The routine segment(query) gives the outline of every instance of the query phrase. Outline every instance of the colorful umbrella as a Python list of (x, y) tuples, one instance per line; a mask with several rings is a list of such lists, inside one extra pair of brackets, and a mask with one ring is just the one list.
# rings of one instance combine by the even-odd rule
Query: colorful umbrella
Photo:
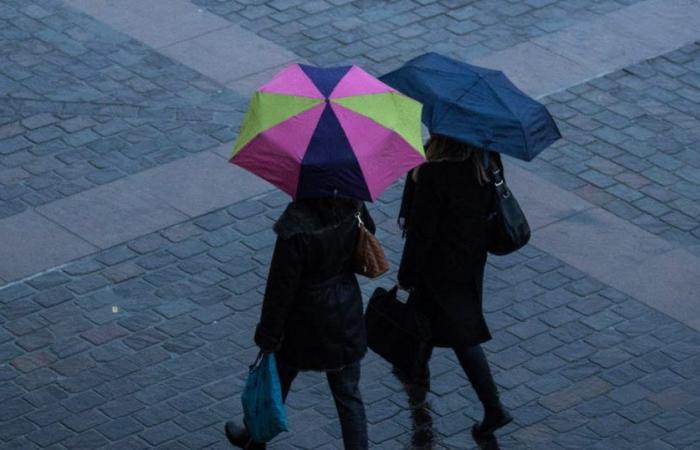
[(424, 161), (420, 122), (421, 104), (399, 93), (356, 66), (322, 68), (294, 63), (287, 67), (255, 92), (234, 147), (230, 161), (267, 180), (294, 198), (302, 198), (339, 196), (373, 201), (394, 181), (409, 170)]
[(528, 161), (561, 137), (556, 124), (545, 106), (520, 91), (502, 72), (468, 64), (434, 53), (428, 53), (413, 59), (400, 68), (380, 77), (382, 81), (424, 104), (423, 121), (431, 132), (448, 136), (452, 138)]

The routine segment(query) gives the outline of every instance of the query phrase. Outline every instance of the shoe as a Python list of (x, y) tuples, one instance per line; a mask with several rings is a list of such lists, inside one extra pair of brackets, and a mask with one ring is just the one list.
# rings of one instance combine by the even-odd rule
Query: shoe
[(232, 445), (239, 448), (247, 450), (266, 450), (266, 443), (257, 443), (253, 442), (244, 426), (240, 425), (233, 421), (228, 421), (225, 425), (225, 433), (227, 438)]
[(513, 418), (507, 411), (502, 409), (494, 415), (490, 417), (487, 416), (482, 422), (472, 426), (472, 435), (475, 440), (479, 441), (491, 438), (496, 430), (505, 426), (512, 422)]

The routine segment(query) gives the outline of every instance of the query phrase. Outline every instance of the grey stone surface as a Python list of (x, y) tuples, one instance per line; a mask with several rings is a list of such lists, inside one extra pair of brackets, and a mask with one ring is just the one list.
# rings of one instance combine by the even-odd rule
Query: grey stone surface
[[(16, 2), (2, 1), (3, 14), (0, 30), (2, 37), (0, 76), (0, 211), (0, 220), (30, 208), (46, 204), (185, 156), (214, 148), (222, 142), (229, 142), (242, 116), (246, 100), (218, 83), (115, 30), (56, 1)], [(44, 17), (32, 17), (30, 5), (39, 7), (48, 14)]]
[(188, 217), (184, 214), (166, 204), (159, 198), (136, 189), (128, 189), (118, 184), (110, 184), (48, 204), (37, 209), (39, 213), (100, 248), (106, 248), (181, 221)]
[[(235, 26), (230, 26), (204, 35), (163, 48), (163, 53), (192, 67), (197, 67), (197, 70), (222, 83), (235, 87), (235, 80), (242, 78), (288, 63), (297, 61), (298, 57), (291, 52), (283, 51), (268, 41), (261, 39), (251, 41), (248, 33)], [(226, 46), (218, 45), (222, 42), (227, 42)], [(251, 59), (249, 55), (257, 55)], [(246, 96), (250, 92), (243, 92)]]
[[(239, 397), (249, 365), (257, 351), (252, 341), (273, 240), (270, 235), (251, 248), (241, 226), (262, 217), (276, 218), (285, 206), (284, 195), (274, 192), (187, 221), (80, 260), (42, 276), (0, 290), (0, 350), (8, 359), (0, 366), (1, 392), (5, 407), (0, 415), (0, 446), (12, 448), (28, 440), (39, 445), (109, 445), (115, 447), (226, 448), (222, 422), (241, 415)], [(697, 445), (697, 435), (680, 433), (700, 425), (692, 399), (697, 386), (700, 333), (554, 258), (530, 245), (514, 255), (490, 258), (485, 282), (485, 307), (494, 338), (486, 346), (505, 403), (514, 411), (515, 423), (498, 434), (500, 448), (605, 447), (614, 436), (620, 449), (638, 442), (639, 433), (651, 432), (661, 445)], [(470, 448), (469, 426), (482, 413), (451, 351), (437, 350), (432, 360), (433, 386), (426, 402), (409, 408), (409, 401), (384, 362), (371, 352), (364, 361), (362, 388), (368, 410), (371, 443), (378, 448), (410, 448), (431, 434), (437, 448)], [(341, 448), (338, 424), (325, 380), (319, 374), (305, 373), (298, 378), (288, 404), (292, 430), (275, 440), (271, 448)], [(371, 209), (390, 260), (395, 261), (401, 251), (388, 244), (401, 234), (394, 221), (402, 186), (396, 185)], [(365, 294), (395, 279), (395, 264), (390, 274), (377, 280), (361, 282)], [(91, 290), (75, 289), (79, 286), (94, 286)], [(548, 285), (550, 279), (557, 279), (556, 287)]]
[[(136, 175), (114, 185), (113, 187), (123, 192), (146, 193), (158, 199), (162, 202), (191, 217), (198, 216), (205, 213), (272, 190), (272, 185), (210, 152), (190, 156)], [(218, 152), (230, 154), (232, 145), (222, 145)], [(150, 231), (155, 231), (161, 227), (157, 227)]]
[[(241, 415), (239, 398), (248, 365), (257, 352), (251, 341), (274, 237), (269, 228), (287, 200), (278, 192), (228, 206), (225, 186), (200, 179), (224, 169), (228, 148), (217, 143), (231, 140), (242, 109), (242, 99), (187, 68), (51, 0), (21, 4), (8, 0), (0, 2), (1, 33), (12, 42), (0, 50), (11, 57), (0, 68), (0, 142), (7, 140), (0, 173), (0, 210), (5, 216), (73, 194), (72, 209), (91, 219), (92, 225), (78, 223), (61, 208), (43, 208), (99, 240), (98, 230), (115, 231), (123, 239), (149, 233), (0, 291), (1, 380), (0, 445), (10, 448), (104, 446), (112, 447), (225, 448), (222, 421)], [(545, 98), (562, 125), (566, 139), (527, 168), (549, 181), (545, 181), (512, 164), (507, 173), (536, 230), (534, 244), (506, 258), (492, 258), (487, 268), (485, 309), (495, 338), (486, 345), (506, 404), (512, 409), (517, 421), (498, 435), (501, 448), (626, 448), (647, 444), (650, 448), (697, 447), (698, 331), (648, 306), (676, 309), (677, 318), (698, 328), (693, 302), (682, 302), (696, 291), (695, 257), (689, 254), (700, 236), (694, 221), (700, 175), (696, 156), (697, 48), (691, 46)], [(651, 43), (632, 52), (661, 51), (687, 37), (694, 16), (677, 17), (668, 8), (693, 2), (531, 0), (520, 2), (406, 0), (387, 2), (331, 0), (211, 1), (206, 7), (320, 64), (353, 61), (379, 72), (429, 48), (468, 59), (504, 49), (493, 63), (511, 55), (521, 67), (522, 84), (543, 92), (596, 75), (576, 65), (548, 75), (535, 73), (534, 56), (570, 63), (548, 50), (523, 44), (529, 59), (507, 48), (590, 19), (603, 21), (629, 39)], [(407, 399), (383, 362), (372, 354), (365, 360), (363, 390), (369, 408), (371, 443), (378, 448), (407, 448), (430, 432), (442, 448), (472, 448), (468, 428), (481, 412), (452, 354), (439, 350), (432, 361), (433, 389), (424, 408), (407, 409)], [(340, 448), (338, 424), (323, 377), (304, 373), (289, 400), (293, 432), (280, 437), (273, 448)], [(141, 29), (142, 38), (173, 42), (166, 30), (181, 27), (184, 38), (211, 31), (219, 21), (185, 16), (190, 7), (179, 0), (161, 28)], [(372, 208), (390, 259), (397, 262), (402, 245), (394, 221), (401, 190), (397, 184)], [(113, 213), (94, 216), (100, 205), (118, 197), (153, 222), (120, 229)], [(228, 86), (246, 92), (270, 73), (264, 69)], [(107, 182), (84, 206), (99, 206), (87, 216), (80, 208), (80, 191)], [(648, 5), (659, 5), (658, 30), (634, 31), (634, 17), (654, 29)], [(154, 202), (168, 214), (178, 209), (193, 217), (151, 217)], [(394, 271), (385, 278), (362, 284), (365, 294), (395, 278)], [(173, 177), (182, 171), (198, 174), (196, 188)], [(121, 22), (138, 30), (140, 18), (122, 10)], [(282, 51), (260, 56), (266, 69)], [(143, 17), (158, 12), (165, 2), (153, 2)], [(588, 53), (603, 63), (610, 48)], [(82, 3), (109, 12), (108, 3)], [(142, 172), (193, 152), (197, 155)], [(200, 42), (221, 45), (209, 36)], [(624, 48), (616, 65), (629, 56)]]
[(26, 277), (42, 270), (50, 268), (94, 251), (96, 247), (81, 237), (72, 233), (55, 223), (32, 211), (27, 211), (4, 220), (0, 221), (0, 236), (3, 236), (3, 248), (0, 260), (0, 276), (8, 281)]
[(152, 1), (144, 2), (133, 0), (122, 1), (117, 4), (103, 0), (66, 0), (66, 3), (80, 10), (154, 48), (159, 48), (197, 37), (201, 35), (231, 25), (226, 21), (211, 14), (201, 14), (202, 11), (187, 0)]
[(527, 168), (538, 172), (559, 186), (576, 192), (591, 202), (646, 230), (699, 255), (700, 181), (694, 175), (700, 165), (697, 130), (700, 118), (700, 91), (682, 79), (692, 79), (698, 72), (700, 45), (692, 44), (680, 49), (613, 73), (546, 98), (545, 102), (558, 120), (564, 139), (545, 152)]
[(504, 0), (480, 0), (469, 2), (432, 0), (388, 1), (384, 0), (371, 2), (363, 0), (344, 1), (282, 2), (275, 0), (263, 0), (252, 2), (244, 0), (196, 0), (192, 2), (290, 50), (298, 55), (320, 65), (342, 64), (351, 61), (378, 73), (382, 73), (419, 54), (432, 50), (447, 54), (466, 60), (474, 60), (482, 56), (606, 14), (638, 2), (634, 0), (621, 1), (605, 0), (588, 3), (563, 0), (522, 2), (511, 2)]

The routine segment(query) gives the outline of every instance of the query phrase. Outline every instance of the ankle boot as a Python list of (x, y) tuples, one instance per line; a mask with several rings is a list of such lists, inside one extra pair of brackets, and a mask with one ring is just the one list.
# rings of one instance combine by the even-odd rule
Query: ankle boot
[(247, 450), (266, 450), (266, 444), (253, 442), (248, 432), (245, 427), (233, 421), (228, 421), (225, 425), (225, 433), (227, 438), (232, 445), (239, 448)]
[(497, 429), (501, 428), (510, 423), (513, 419), (512, 417), (498, 399), (495, 403), (484, 405), (485, 411), (483, 421), (472, 426), (472, 434), (475, 440), (482, 440), (490, 438)]

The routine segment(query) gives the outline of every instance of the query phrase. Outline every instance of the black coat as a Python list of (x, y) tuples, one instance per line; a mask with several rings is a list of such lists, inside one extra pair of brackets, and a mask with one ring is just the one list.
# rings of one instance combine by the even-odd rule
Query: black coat
[(368, 229), (374, 233), (374, 224), (362, 202), (343, 201), (339, 207), (332, 209), (312, 201), (290, 203), (275, 226), (277, 238), (268, 278), (260, 320), (256, 332), (256, 343), (265, 350), (276, 350), (278, 359), (288, 365), (301, 370), (332, 370), (341, 368), (362, 359), (367, 349), (361, 292), (352, 268), (352, 255), (358, 235), (358, 224), (354, 213), (362, 210), (363, 220)]
[(486, 237), (486, 218), (494, 206), (493, 187), (487, 183), (480, 185), (474, 172), (471, 162), (442, 161), (425, 163), (419, 169), (417, 180), (414, 184), (409, 175), (404, 195), (401, 215), (405, 221), (406, 241), (399, 272), (399, 281), (403, 287), (414, 288), (417, 305), (431, 319), (433, 332), (433, 344), (437, 346), (456, 347), (470, 346), (482, 343), (491, 338), (482, 310), (482, 294), (484, 270), (487, 258)]

